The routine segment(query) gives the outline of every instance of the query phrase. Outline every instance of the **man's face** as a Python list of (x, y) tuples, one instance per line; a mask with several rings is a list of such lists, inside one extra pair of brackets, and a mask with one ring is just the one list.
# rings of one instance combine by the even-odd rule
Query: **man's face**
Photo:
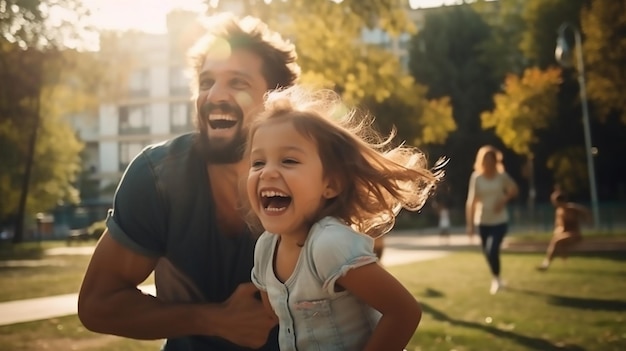
[(242, 159), (247, 135), (247, 127), (251, 120), (262, 110), (263, 97), (268, 87), (262, 72), (263, 63), (261, 58), (253, 52), (243, 49), (232, 51), (215, 49), (210, 51), (199, 73), (198, 96), (196, 102), (198, 125), (206, 143), (206, 151), (211, 163), (229, 164), (238, 162)]

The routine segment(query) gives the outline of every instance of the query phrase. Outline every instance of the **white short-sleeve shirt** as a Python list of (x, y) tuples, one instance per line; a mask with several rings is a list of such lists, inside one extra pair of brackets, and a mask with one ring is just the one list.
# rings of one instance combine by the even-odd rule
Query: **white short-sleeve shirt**
[(283, 283), (277, 279), (272, 265), (279, 236), (268, 232), (263, 233), (256, 243), (254, 265), (252, 272), (252, 282), (260, 289), (267, 292), (272, 306), (279, 319), (279, 344), (281, 350), (362, 350), (364, 346), (380, 318), (381, 314), (346, 291), (336, 291), (335, 286), (337, 279), (351, 269), (376, 262), (377, 258), (373, 251), (374, 240), (370, 237), (356, 232), (335, 218), (326, 216), (311, 228), (293, 273), (289, 279)]
[(496, 225), (506, 223), (510, 219), (506, 207), (499, 211), (495, 211), (496, 204), (504, 198), (508, 187), (512, 186), (513, 182), (512, 178), (505, 172), (499, 173), (492, 178), (488, 178), (481, 174), (474, 172), (470, 178), (469, 193), (469, 197), (478, 199), (473, 220), (475, 225)]

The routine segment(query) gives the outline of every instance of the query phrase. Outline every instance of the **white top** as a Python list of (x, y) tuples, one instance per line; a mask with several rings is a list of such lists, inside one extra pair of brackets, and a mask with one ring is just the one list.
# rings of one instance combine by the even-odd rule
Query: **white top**
[(515, 186), (513, 179), (505, 172), (496, 174), (493, 178), (488, 178), (481, 174), (473, 172), (470, 178), (467, 203), (471, 203), (475, 199), (477, 200), (473, 221), (475, 225), (494, 225), (507, 223), (509, 219), (507, 208), (504, 208), (497, 212), (494, 209), (497, 203), (505, 197), (507, 188)]
[(303, 247), (292, 275), (283, 283), (276, 278), (273, 264), (279, 236), (268, 232), (263, 233), (258, 240), (255, 248), (254, 267), (252, 271), (252, 282), (260, 289), (267, 292), (272, 307), (279, 319), (279, 345), (281, 350), (292, 350), (357, 351), (363, 349), (380, 318), (381, 314), (348, 292), (336, 289), (336, 280), (351, 269), (374, 263), (377, 259), (373, 251), (374, 240), (370, 237), (356, 232), (333, 217), (325, 217), (312, 227)]

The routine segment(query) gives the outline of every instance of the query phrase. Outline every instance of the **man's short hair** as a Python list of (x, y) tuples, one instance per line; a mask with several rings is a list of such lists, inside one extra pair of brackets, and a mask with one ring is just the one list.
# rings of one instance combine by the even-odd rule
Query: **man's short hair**
[(260, 56), (263, 62), (262, 73), (270, 89), (282, 88), (291, 86), (298, 80), (300, 73), (300, 67), (296, 62), (297, 56), (294, 45), (276, 32), (269, 29), (267, 25), (258, 18), (247, 16), (241, 19), (229, 13), (224, 13), (201, 20), (207, 31), (191, 48), (188, 52), (188, 59), (192, 77), (192, 93), (197, 95), (198, 83), (198, 76), (208, 53), (218, 39), (224, 40), (228, 44), (230, 52), (240, 49), (246, 49)]

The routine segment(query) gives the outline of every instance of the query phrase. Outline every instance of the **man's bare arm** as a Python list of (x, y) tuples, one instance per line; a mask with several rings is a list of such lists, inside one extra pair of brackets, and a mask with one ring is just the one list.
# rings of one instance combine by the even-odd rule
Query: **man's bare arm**
[(158, 259), (140, 255), (119, 244), (105, 232), (97, 246), (87, 270), (79, 293), (78, 310), (80, 319), (88, 329), (96, 332), (138, 339), (156, 339), (195, 335), (218, 336), (240, 345), (250, 347), (260, 347), (266, 342), (269, 331), (276, 324), (265, 311), (261, 302), (254, 298), (255, 287), (251, 284), (241, 285), (226, 302), (219, 304), (198, 304), (165, 302), (139, 291), (138, 286), (151, 274)]

